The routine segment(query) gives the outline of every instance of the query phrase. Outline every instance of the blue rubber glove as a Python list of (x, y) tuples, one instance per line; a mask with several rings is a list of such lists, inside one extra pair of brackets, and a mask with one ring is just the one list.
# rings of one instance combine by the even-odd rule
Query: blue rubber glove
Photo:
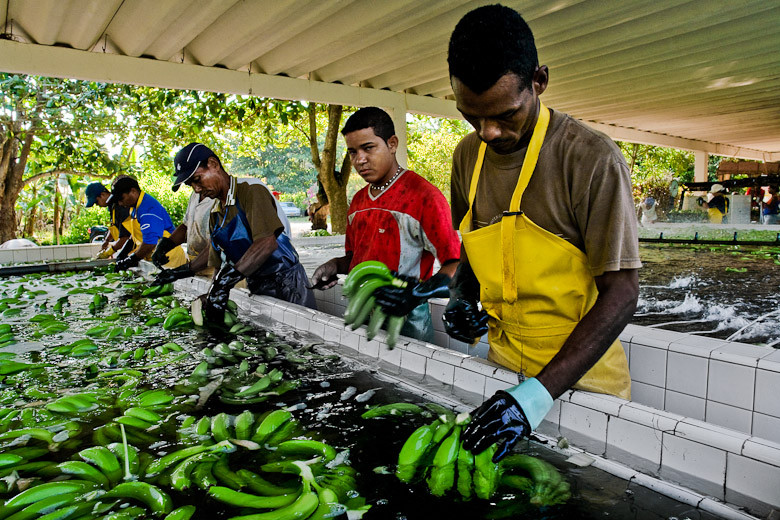
[(528, 436), (541, 422), (553, 406), (553, 399), (545, 387), (535, 378), (530, 378), (520, 384), (505, 391), (499, 391), (472, 412), (472, 420), (465, 428), (461, 437), (464, 448), (477, 454), (483, 451), (494, 443), (498, 443), (497, 449), (493, 457), (493, 462), (497, 462), (509, 453), (514, 445), (523, 438)]

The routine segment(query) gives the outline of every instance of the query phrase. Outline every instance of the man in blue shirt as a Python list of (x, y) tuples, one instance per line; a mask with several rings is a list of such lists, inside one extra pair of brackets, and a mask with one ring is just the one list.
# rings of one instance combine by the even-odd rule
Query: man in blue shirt
[[(121, 206), (130, 209), (130, 218), (136, 220), (139, 225), (140, 237), (132, 236), (135, 242), (141, 244), (133, 254), (117, 262), (117, 269), (122, 270), (137, 266), (141, 260), (150, 256), (161, 237), (169, 237), (175, 228), (168, 213), (162, 205), (150, 195), (141, 190), (136, 179), (127, 177), (118, 180), (114, 185), (110, 200), (115, 202)], [(181, 247), (179, 245), (168, 253), (169, 263), (164, 266), (167, 268), (174, 268), (186, 263), (186, 256)]]

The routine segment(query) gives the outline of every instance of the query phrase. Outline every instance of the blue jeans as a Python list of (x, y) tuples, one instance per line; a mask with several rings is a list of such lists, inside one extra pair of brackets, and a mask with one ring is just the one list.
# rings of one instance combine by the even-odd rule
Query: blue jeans
[(434, 337), (434, 330), (432, 324), (432, 319), (428, 302), (424, 302), (412, 310), (409, 314), (406, 321), (400, 331), (401, 335), (427, 342), (432, 342)]

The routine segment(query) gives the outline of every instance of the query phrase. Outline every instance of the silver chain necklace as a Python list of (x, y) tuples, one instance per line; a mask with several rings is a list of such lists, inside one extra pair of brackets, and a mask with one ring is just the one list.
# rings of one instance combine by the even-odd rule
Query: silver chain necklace
[(390, 179), (385, 183), (383, 185), (379, 186), (372, 184), (371, 187), (376, 190), (383, 191), (389, 187), (393, 182), (400, 174), (403, 170), (403, 168), (399, 165), (396, 172), (391, 179)]

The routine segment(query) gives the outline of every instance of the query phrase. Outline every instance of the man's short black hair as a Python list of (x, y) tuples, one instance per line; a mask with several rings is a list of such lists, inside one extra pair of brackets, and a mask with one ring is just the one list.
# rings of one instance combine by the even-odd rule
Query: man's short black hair
[(375, 134), (386, 142), (395, 134), (394, 125), (391, 117), (383, 110), (377, 107), (363, 107), (349, 117), (341, 131), (342, 136), (352, 132), (368, 128), (372, 128)]
[(117, 201), (123, 197), (127, 193), (134, 189), (141, 191), (138, 182), (135, 178), (129, 177), (125, 177), (116, 181), (113, 187), (112, 194), (113, 199)]
[(500, 78), (508, 73), (515, 73), (519, 78), (523, 89), (530, 88), (538, 62), (537, 52), (532, 31), (521, 15), (517, 11), (499, 4), (494, 4), (475, 9), (466, 14), (457, 24), (450, 38), (448, 56), (449, 71), (450, 77), (455, 77), (476, 94), (480, 94), (493, 86)]

